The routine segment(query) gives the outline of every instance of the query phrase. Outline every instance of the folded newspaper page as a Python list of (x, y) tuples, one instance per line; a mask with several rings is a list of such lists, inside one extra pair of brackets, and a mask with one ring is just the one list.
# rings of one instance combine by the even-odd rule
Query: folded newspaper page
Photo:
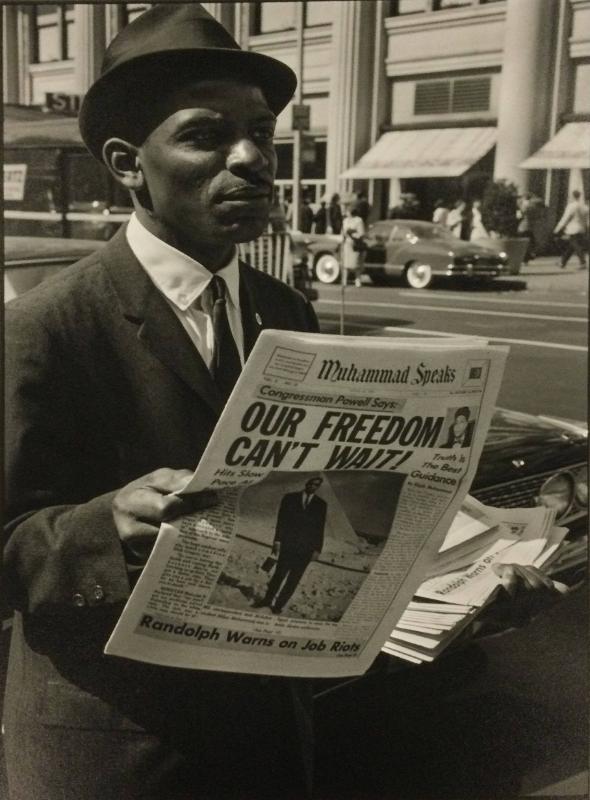
[(182, 492), (216, 489), (218, 505), (162, 525), (156, 544), (106, 648), (108, 653), (149, 662), (187, 668), (308, 677), (335, 677), (361, 674), (370, 666), (423, 579), (473, 479), (498, 392), (508, 350), (479, 339), (400, 339), (338, 336), (265, 330), (259, 337), (196, 470)]

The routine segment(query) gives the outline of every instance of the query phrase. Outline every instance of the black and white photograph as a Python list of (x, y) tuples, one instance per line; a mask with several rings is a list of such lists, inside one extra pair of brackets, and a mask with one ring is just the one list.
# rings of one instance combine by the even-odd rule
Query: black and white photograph
[[(2, 14), (3, 164), (3, 551), (0, 587), (0, 800), (519, 800), (530, 798), (590, 800), (588, 731), (588, 306), (590, 166), (590, 0), (298, 0), (191, 2), (5, 2)], [(430, 575), (444, 527), (468, 495), (496, 515), (525, 509), (551, 520), (544, 531), (554, 550), (544, 563), (498, 562), (490, 602), (461, 609), (466, 624), (445, 648), (416, 659), (416, 650), (452, 606), (442, 599), (416, 619), (417, 587), (408, 578), (389, 606), (396, 648), (372, 640), (363, 663), (309, 652), (272, 671), (270, 642), (279, 626), (310, 633), (373, 613), (367, 578), (407, 505), (396, 507), (404, 476), (359, 470), (370, 451), (359, 441), (346, 469), (280, 474), (242, 492), (236, 536), (227, 559), (220, 542), (234, 524), (212, 489), (183, 494), (229, 402), (241, 402), (234, 387), (270, 331), (291, 337), (335, 336), (339, 344), (379, 340), (392, 364), (383, 374), (404, 374), (403, 353), (478, 351), (422, 389), (445, 422), (419, 469), (407, 515), (439, 520), (415, 569)], [(104, 651), (115, 629), (137, 599), (159, 532), (209, 509), (220, 525), (203, 536), (202, 552), (177, 556), (177, 573), (197, 577), (184, 594), (170, 581), (160, 593), (160, 608), (181, 614), (205, 597), (220, 614), (206, 631), (213, 649), (228, 620), (247, 619), (258, 637), (261, 668), (248, 672), (249, 646), (208, 668), (181, 668)], [(386, 430), (389, 402), (411, 404), (412, 387), (325, 380), (310, 391), (294, 376), (269, 375), (255, 383), (267, 391), (332, 396), (332, 408), (370, 430), (360, 402), (381, 402), (370, 431)], [(491, 352), (505, 365), (487, 405), (478, 400), (495, 369)], [(394, 443), (379, 458), (404, 459), (410, 448)], [(199, 631), (190, 620), (163, 619), (156, 624)], [(286, 433), (273, 451), (305, 444)], [(275, 404), (305, 408), (275, 395)], [(243, 432), (254, 449), (257, 433)]]
[(446, 431), (444, 439), (440, 446), (444, 448), (467, 448), (471, 445), (476, 421), (476, 410), (467, 406), (462, 406), (457, 408), (451, 408), (448, 412), (444, 430)]
[(354, 598), (384, 547), (391, 530), (396, 503), (405, 475), (366, 472), (361, 477), (347, 472), (323, 473), (272, 473), (262, 482), (244, 490), (239, 501), (239, 521), (231, 551), (216, 588), (210, 598), (210, 604), (226, 608), (247, 609), (283, 617), (338, 622)]

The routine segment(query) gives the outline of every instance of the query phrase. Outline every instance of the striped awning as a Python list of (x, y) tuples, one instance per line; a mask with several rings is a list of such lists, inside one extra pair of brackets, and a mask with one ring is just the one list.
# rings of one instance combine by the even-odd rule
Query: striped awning
[(535, 153), (519, 165), (522, 169), (568, 169), (577, 168), (586, 169), (590, 168), (590, 122), (568, 122), (554, 136)]
[(443, 177), (459, 176), (490, 151), (496, 141), (496, 128), (489, 126), (395, 131), (384, 133), (372, 148), (353, 166), (339, 176), (344, 179), (372, 179)]

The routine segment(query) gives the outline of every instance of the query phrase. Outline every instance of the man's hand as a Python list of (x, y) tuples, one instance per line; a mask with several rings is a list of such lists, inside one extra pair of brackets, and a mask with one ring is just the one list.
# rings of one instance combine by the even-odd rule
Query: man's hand
[(218, 501), (215, 492), (207, 491), (181, 497), (170, 494), (184, 487), (192, 472), (186, 470), (177, 470), (162, 468), (132, 481), (117, 492), (113, 501), (113, 515), (116, 527), (129, 563), (142, 564), (146, 561), (152, 548), (161, 523), (191, 512), (214, 505)]
[(542, 573), (537, 567), (514, 564), (494, 564), (492, 569), (501, 579), (501, 584), (511, 599), (510, 611), (513, 624), (517, 626), (523, 625), (543, 610), (554, 604), (560, 597), (568, 592), (568, 588), (563, 584), (554, 581)]
[(314, 562), (318, 560), (320, 555), (320, 552), (318, 551), (313, 551), (311, 558), (311, 561)]
[(278, 557), (280, 553), (280, 542), (274, 542), (272, 546), (271, 553), (273, 556)]

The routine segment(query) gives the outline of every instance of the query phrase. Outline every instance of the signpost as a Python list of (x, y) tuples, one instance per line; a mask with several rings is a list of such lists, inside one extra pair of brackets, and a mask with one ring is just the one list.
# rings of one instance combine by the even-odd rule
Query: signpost
[(4, 200), (21, 202), (24, 200), (27, 168), (27, 163), (9, 164), (4, 163), (3, 169)]
[(292, 109), (292, 129), (299, 131), (309, 131), (310, 127), (310, 107), (309, 105), (298, 103), (300, 104), (293, 104)]

